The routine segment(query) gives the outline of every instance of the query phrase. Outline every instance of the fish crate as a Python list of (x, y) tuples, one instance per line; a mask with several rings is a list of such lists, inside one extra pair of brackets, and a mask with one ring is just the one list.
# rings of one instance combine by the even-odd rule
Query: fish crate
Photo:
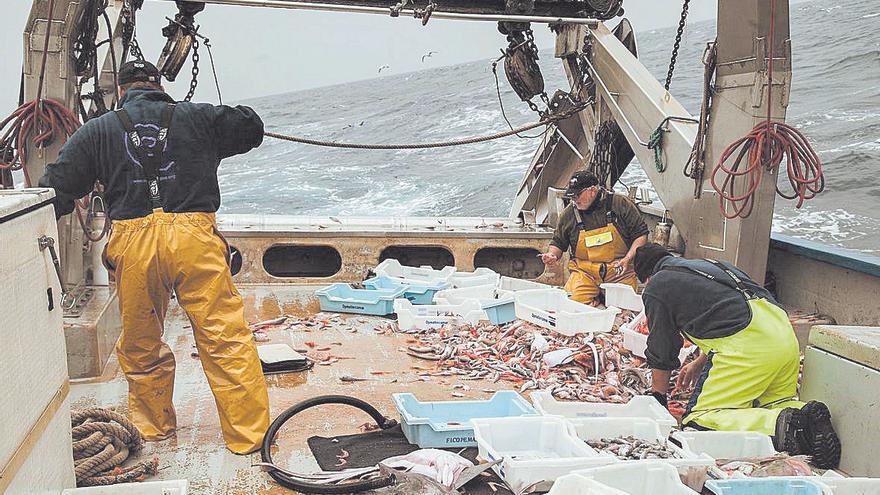
[[(628, 323), (620, 326), (619, 330), (623, 337), (623, 346), (638, 357), (645, 358), (645, 351), (647, 347), (647, 335), (640, 333), (636, 329), (640, 322), (646, 319), (645, 314), (643, 311)], [(679, 353), (679, 359), (682, 364), (690, 354), (697, 348), (694, 344), (690, 346), (682, 348)]]
[(484, 267), (480, 267), (471, 272), (455, 272), (450, 276), (449, 281), (454, 288), (462, 288), (486, 285), (497, 285), (500, 280), (500, 275), (493, 270)]
[[(818, 481), (809, 480), (802, 477), (797, 479), (787, 478), (756, 478), (742, 479), (708, 480), (705, 485), (708, 490), (716, 495), (822, 495), (825, 487)], [(825, 495), (831, 494), (825, 491)]]
[[(673, 465), (678, 468), (701, 467), (707, 471), (715, 466), (715, 460), (708, 455), (695, 453), (685, 448), (668, 441), (668, 436), (663, 434), (656, 420), (645, 418), (570, 418), (566, 420), (571, 434), (586, 442), (612, 438), (627, 437), (633, 437), (640, 440), (658, 443), (667, 447), (670, 457), (657, 460)], [(596, 450), (602, 452), (603, 450), (591, 445)]]
[(529, 489), (536, 491), (548, 491), (556, 478), (568, 474), (572, 471), (619, 462), (614, 456), (597, 452), (585, 443), (568, 432), (568, 426), (562, 418), (540, 417), (514, 418), (476, 419), (472, 421), (480, 459), (491, 462), (501, 459), (500, 463), (493, 466), (493, 470), (501, 477), (514, 493), (522, 493)]
[(471, 287), (447, 289), (438, 292), (435, 297), (438, 304), (459, 304), (468, 300), (477, 300), (486, 313), (489, 320), (493, 325), (499, 325), (516, 320), (514, 292), (496, 288), (494, 285), (481, 285)]
[(810, 481), (815, 481), (827, 488), (826, 495), (876, 495), (880, 494), (880, 478), (847, 478), (835, 476), (835, 477), (828, 476), (827, 474)]
[(604, 283), (599, 286), (605, 291), (605, 302), (606, 306), (612, 306), (637, 312), (644, 312), (644, 305), (641, 295), (637, 294), (632, 287), (626, 284), (616, 283)]
[(435, 270), (429, 266), (415, 267), (402, 265), (398, 260), (390, 258), (383, 261), (372, 270), (378, 276), (383, 276), (399, 282), (421, 284), (434, 284), (440, 282), (449, 282), (449, 278), (456, 272), (455, 266), (447, 266), (440, 270)]
[(523, 290), (544, 289), (549, 289), (554, 288), (547, 284), (505, 276), (501, 276), (497, 287), (503, 290), (514, 291), (514, 292)]
[(758, 432), (738, 431), (677, 431), (672, 433), (672, 438), (680, 443), (682, 448), (697, 454), (704, 454), (716, 459), (730, 459), (757, 458), (771, 456), (777, 453), (769, 436)]
[(698, 495), (698, 493), (682, 482), (681, 471), (671, 464), (661, 461), (634, 461), (620, 462), (616, 464), (576, 471), (572, 474), (590, 479), (629, 495)]
[(398, 317), (398, 328), (402, 330), (418, 329), (422, 330), (433, 329), (438, 329), (446, 325), (453, 324), (460, 325), (464, 324), (477, 325), (481, 319), (489, 319), (477, 301), (466, 301), (460, 304), (454, 305), (415, 305), (407, 299), (396, 299), (394, 303), (394, 311)]
[(552, 416), (572, 419), (577, 418), (647, 418), (656, 422), (664, 439), (678, 424), (676, 419), (651, 396), (634, 396), (625, 404), (559, 401), (554, 398), (551, 393), (544, 391), (536, 391), (531, 394), (532, 404), (539, 413), (545, 416)]
[(409, 300), (414, 304), (419, 305), (429, 305), (434, 303), (434, 298), (437, 292), (451, 287), (450, 282), (426, 282), (422, 283), (412, 282), (404, 282), (396, 281), (385, 276), (377, 276), (364, 281), (363, 284), (367, 289), (393, 289), (401, 287), (405, 289), (403, 297)]
[(591, 479), (575, 474), (570, 474), (558, 478), (553, 484), (551, 489), (547, 495), (629, 495), (624, 492), (608, 486)]
[(158, 481), (131, 483), (125, 483), (103, 486), (98, 486), (62, 490), (61, 495), (173, 495), (187, 495), (188, 491), (188, 480), (168, 480), (166, 481)]
[(515, 314), (519, 318), (568, 336), (589, 332), (606, 333), (611, 331), (616, 317), (620, 310), (614, 307), (599, 309), (570, 300), (566, 292), (560, 289), (534, 289), (515, 292)]
[(394, 301), (403, 296), (405, 290), (402, 286), (395, 289), (354, 289), (349, 284), (341, 283), (336, 283), (315, 291), (315, 295), (318, 297), (321, 310), (337, 312), (384, 316), (395, 312), (394, 307)]
[(402, 429), (408, 441), (423, 448), (477, 447), (471, 420), (478, 418), (495, 418), (539, 415), (528, 402), (515, 391), (497, 391), (490, 400), (474, 401), (445, 401), (421, 402), (412, 393), (397, 393), (392, 395), (392, 399), (400, 415)]

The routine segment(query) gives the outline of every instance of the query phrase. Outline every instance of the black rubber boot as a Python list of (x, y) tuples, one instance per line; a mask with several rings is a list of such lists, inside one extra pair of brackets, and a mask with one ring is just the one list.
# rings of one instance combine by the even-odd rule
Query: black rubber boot
[(830, 412), (824, 403), (816, 401), (809, 401), (799, 412), (800, 420), (802, 427), (798, 435), (798, 442), (805, 451), (803, 453), (811, 456), (811, 463), (815, 466), (822, 469), (833, 469), (839, 466), (841, 451), (841, 445), (838, 437), (832, 425)]
[(800, 410), (793, 408), (785, 408), (780, 413), (777, 419), (775, 433), (773, 439), (774, 447), (777, 451), (786, 452), (790, 455), (798, 455), (806, 453), (798, 442), (799, 432), (802, 428)]

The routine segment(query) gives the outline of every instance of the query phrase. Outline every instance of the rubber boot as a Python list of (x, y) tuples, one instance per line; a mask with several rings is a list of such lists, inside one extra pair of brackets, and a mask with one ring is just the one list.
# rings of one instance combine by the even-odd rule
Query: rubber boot
[(772, 438), (775, 450), (785, 452), (793, 456), (807, 453), (803, 449), (798, 441), (798, 435), (802, 427), (800, 410), (793, 408), (785, 408), (780, 412), (776, 423), (775, 436)]
[(798, 442), (804, 451), (803, 453), (811, 456), (811, 461), (814, 466), (823, 469), (833, 469), (839, 466), (841, 451), (840, 441), (832, 425), (830, 412), (824, 403), (816, 401), (809, 401), (799, 412), (801, 426), (798, 436)]

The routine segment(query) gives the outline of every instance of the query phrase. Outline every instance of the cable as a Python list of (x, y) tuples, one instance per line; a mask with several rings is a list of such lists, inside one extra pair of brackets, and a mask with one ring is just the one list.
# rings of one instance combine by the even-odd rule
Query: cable
[[(759, 187), (763, 169), (771, 173), (779, 169), (785, 158), (787, 178), (793, 192), (789, 194), (782, 192), (777, 185), (776, 192), (785, 199), (797, 199), (796, 208), (800, 208), (806, 200), (811, 199), (824, 190), (825, 182), (820, 159), (807, 140), (797, 129), (783, 122), (772, 122), (772, 97), (776, 0), (771, 0), (770, 27), (768, 37), (768, 81), (767, 114), (766, 120), (757, 125), (745, 136), (734, 142), (725, 149), (712, 173), (711, 184), (719, 196), (721, 214), (727, 219), (748, 217), (753, 210), (755, 193)], [(742, 194), (736, 193), (740, 176), (748, 181)], [(717, 178), (722, 173), (724, 177), (719, 186)], [(733, 165), (727, 166), (728, 160), (734, 156)], [(743, 168), (743, 162), (747, 158), (747, 165)], [(727, 203), (733, 208), (728, 212)]]
[[(296, 415), (306, 410), (320, 405), (335, 404), (352, 406), (365, 412), (370, 416), (380, 428), (387, 429), (397, 425), (397, 421), (385, 417), (371, 405), (362, 400), (353, 397), (338, 395), (327, 395), (311, 398), (294, 405), (283, 412), (272, 422), (264, 437), (260, 450), (262, 463), (274, 466), (271, 453), (275, 438), (282, 426)], [(305, 479), (292, 476), (293, 473), (287, 473), (280, 469), (269, 468), (268, 473), (275, 481), (287, 488), (304, 493), (331, 494), (346, 494), (377, 489), (392, 485), (395, 481), (394, 476), (385, 476), (377, 478), (333, 484), (325, 484), (312, 482)]]
[(584, 105), (579, 105), (561, 113), (544, 118), (538, 122), (526, 125), (513, 129), (488, 135), (439, 142), (425, 143), (379, 144), (344, 143), (329, 141), (317, 140), (271, 132), (264, 132), (264, 136), (304, 144), (337, 148), (383, 150), (412, 149), (424, 149), (457, 146), (477, 143), (506, 137), (568, 118), (583, 109)]

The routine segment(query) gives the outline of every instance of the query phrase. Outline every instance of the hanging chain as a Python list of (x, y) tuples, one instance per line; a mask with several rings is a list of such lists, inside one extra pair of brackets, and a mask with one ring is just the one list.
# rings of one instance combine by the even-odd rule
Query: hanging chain
[(666, 81), (664, 86), (667, 91), (669, 90), (671, 83), (678, 53), (688, 13), (689, 1), (691, 0), (684, 0), (679, 24), (668, 70)]
[(135, 31), (135, 8), (130, 4), (129, 0), (123, 1), (122, 12), (123, 22), (122, 31), (123, 45), (134, 59), (143, 61), (144, 57), (137, 41)]
[(193, 41), (192, 48), (193, 48), (192, 63), (193, 61), (192, 70), (192, 78), (190, 84), (190, 88), (184, 100), (185, 101), (190, 101), (194, 95), (198, 84), (199, 66), (199, 56), (198, 52), (199, 44), (198, 38), (193, 33), (192, 37)]

